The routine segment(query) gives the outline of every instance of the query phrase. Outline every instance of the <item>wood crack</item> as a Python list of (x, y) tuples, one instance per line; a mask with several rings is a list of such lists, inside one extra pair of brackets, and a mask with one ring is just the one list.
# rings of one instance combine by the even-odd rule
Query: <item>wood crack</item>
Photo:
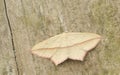
[(6, 18), (8, 23), (9, 28), (11, 37), (11, 41), (14, 54), (15, 61), (17, 72), (18, 75), (19, 75), (19, 70), (17, 61), (15, 48), (13, 36), (13, 32), (12, 29), (9, 18), (7, 9), (6, 0), (4, 0), (4, 5)]

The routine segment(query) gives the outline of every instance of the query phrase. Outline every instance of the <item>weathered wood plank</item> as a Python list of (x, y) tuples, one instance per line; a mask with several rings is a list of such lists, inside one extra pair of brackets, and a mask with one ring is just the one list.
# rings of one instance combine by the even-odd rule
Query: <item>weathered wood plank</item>
[[(72, 75), (113, 75), (120, 74), (119, 69), (120, 71), (120, 56), (119, 58), (120, 49), (119, 44), (120, 46), (120, 34), (119, 32), (120, 28), (119, 21), (120, 23), (119, 15), (120, 17), (119, 11), (120, 7), (119, 6), (119, 1), (109, 0), (57, 0), (18, 0), (12, 1), (8, 0), (7, 3), (8, 14), (12, 28), (13, 32), (13, 39), (14, 39), (17, 61), (20, 75)], [(94, 51), (89, 52), (84, 62), (75, 61), (69, 60), (62, 64), (56, 67), (52, 62), (47, 59), (41, 58), (40, 57), (34, 55), (32, 58), (32, 54), (30, 52), (31, 47), (38, 42), (50, 37), (51, 36), (61, 33), (66, 30), (68, 31), (89, 32), (97, 33), (102, 35), (103, 39), (98, 47), (94, 49)]]
[(10, 28), (8, 22), (8, 20), (6, 15), (6, 11), (5, 4), (3, 0), (0, 0), (0, 75), (18, 75), (18, 73), (16, 65), (15, 57), (13, 48), (12, 39)]
[[(16, 58), (18, 66), (19, 75), (36, 75), (35, 72), (35, 70), (33, 62), (32, 56), (30, 52), (30, 47), (29, 38), (29, 34), (27, 32), (27, 27), (25, 23), (25, 19), (24, 21), (25, 16), (24, 9), (22, 4), (22, 0), (17, 0), (15, 1), (6, 1), (7, 8), (8, 12), (8, 15), (10, 22), (13, 34), (13, 39), (15, 47), (16, 54)], [(14, 9), (16, 10), (13, 10)]]

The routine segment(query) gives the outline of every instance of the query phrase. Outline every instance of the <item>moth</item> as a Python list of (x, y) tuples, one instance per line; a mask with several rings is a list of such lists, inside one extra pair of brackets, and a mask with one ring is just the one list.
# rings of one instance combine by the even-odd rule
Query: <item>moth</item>
[(32, 49), (32, 51), (31, 49), (32, 53), (44, 58), (48, 58), (52, 61), (53, 61), (55, 65), (57, 65), (63, 62), (68, 59), (77, 60), (83, 61), (85, 56), (86, 56), (87, 52), (91, 50), (98, 44), (101, 39), (101, 36), (97, 34), (92, 33), (88, 33), (72, 32), (64, 32), (64, 33), (54, 36), (35, 45)]

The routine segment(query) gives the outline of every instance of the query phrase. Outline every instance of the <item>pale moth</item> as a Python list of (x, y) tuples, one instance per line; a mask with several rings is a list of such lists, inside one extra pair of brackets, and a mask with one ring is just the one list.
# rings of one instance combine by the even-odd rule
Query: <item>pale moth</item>
[(72, 32), (64, 32), (64, 33), (54, 36), (48, 39), (37, 44), (33, 47), (31, 51), (32, 51), (32, 53), (44, 58), (48, 58), (53, 61), (55, 65), (57, 65), (63, 62), (68, 59), (77, 60), (83, 61), (85, 56), (86, 56), (87, 52), (93, 49), (98, 43), (101, 39), (101, 36), (97, 34), (92, 33), (88, 33)]

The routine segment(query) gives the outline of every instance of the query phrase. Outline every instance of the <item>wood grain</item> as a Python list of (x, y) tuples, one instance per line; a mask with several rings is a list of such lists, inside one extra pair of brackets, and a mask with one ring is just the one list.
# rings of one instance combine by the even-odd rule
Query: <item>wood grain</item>
[(0, 75), (18, 75), (17, 66), (16, 68), (16, 63), (15, 58), (16, 60), (16, 55), (13, 53), (15, 53), (14, 50), (14, 45), (13, 47), (11, 32), (9, 24), (6, 13), (6, 9), (5, 4), (3, 0), (0, 0)]
[[(119, 2), (120, 4), (120, 0), (1, 0), (0, 7), (0, 44), (1, 49), (0, 50), (1, 53), (0, 58), (0, 68), (0, 75), (18, 75), (30, 75), (118, 75), (120, 74), (119, 70), (120, 70), (120, 38), (120, 7)], [(43, 40), (60, 33), (65, 32), (65, 31), (72, 32), (90, 32), (100, 34), (103, 38), (101, 42), (93, 51), (89, 52), (87, 56), (83, 62), (69, 60), (60, 65), (56, 67), (50, 60), (42, 58), (40, 58), (37, 56), (31, 54), (30, 50), (34, 45)], [(14, 73), (9, 72), (7, 73), (6, 66), (8, 66), (8, 61), (10, 61), (12, 68), (12, 72), (14, 69)], [(14, 39), (11, 39), (11, 33), (13, 34), (12, 37)], [(5, 7), (5, 2), (6, 4), (6, 8)], [(8, 18), (5, 16), (8, 15)], [(13, 47), (13, 43), (14, 45), (14, 50)], [(9, 23), (8, 25), (8, 21), (9, 19)], [(6, 59), (6, 57), (8, 58), (10, 59)], [(7, 10), (6, 12), (5, 9)], [(10, 29), (11, 26), (11, 31)]]

